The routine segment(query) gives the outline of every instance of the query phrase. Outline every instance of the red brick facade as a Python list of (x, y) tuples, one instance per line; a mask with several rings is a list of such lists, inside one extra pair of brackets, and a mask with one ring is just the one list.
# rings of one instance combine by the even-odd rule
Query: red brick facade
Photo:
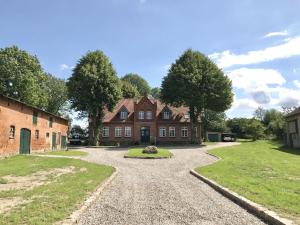
[(7, 156), (19, 154), (21, 150), (21, 139), (22, 131), (26, 131), (29, 136), (28, 138), (29, 142), (29, 151), (25, 153), (49, 151), (57, 149), (61, 149), (66, 147), (66, 142), (68, 126), (68, 121), (64, 119), (38, 109), (27, 105), (21, 102), (0, 95), (0, 156)]
[[(163, 104), (158, 100), (150, 99), (148, 97), (144, 97), (140, 100), (128, 99), (122, 99), (115, 108), (114, 112), (106, 112), (104, 120), (101, 138), (102, 143), (107, 144), (114, 144), (118, 143), (123, 144), (140, 144), (144, 143), (151, 144), (172, 144), (189, 143), (191, 139), (191, 126), (188, 108), (184, 107), (174, 108), (176, 107), (167, 106)], [(200, 142), (200, 126), (196, 128), (196, 139), (199, 144)], [(121, 118), (121, 114), (125, 114), (125, 117)], [(142, 118), (139, 114), (144, 114), (144, 117)], [(125, 129), (127, 129), (127, 136), (125, 133)]]

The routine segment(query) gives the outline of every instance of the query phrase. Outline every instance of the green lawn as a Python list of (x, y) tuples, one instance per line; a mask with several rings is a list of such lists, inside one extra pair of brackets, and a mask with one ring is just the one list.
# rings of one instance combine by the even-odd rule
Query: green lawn
[(144, 158), (142, 157), (153, 158), (162, 158), (160, 157), (170, 158), (172, 155), (172, 153), (166, 149), (160, 148), (158, 149), (158, 153), (156, 154), (148, 154), (142, 153), (143, 148), (131, 148), (133, 149), (129, 149), (128, 153), (124, 156), (133, 157), (139, 157)]
[(279, 144), (269, 141), (257, 141), (255, 142), (245, 142), (240, 145), (212, 150), (209, 152), (223, 159), (214, 164), (208, 166), (196, 168), (196, 171), (228, 188), (253, 201), (263, 205), (277, 212), (283, 216), (288, 217), (300, 224), (300, 150), (281, 148)]
[[(98, 185), (115, 171), (113, 167), (89, 163), (78, 159), (60, 158), (49, 158), (34, 156), (16, 156), (0, 160), (0, 179), (5, 183), (9, 180), (2, 177), (9, 175), (22, 177), (22, 179), (27, 178), (41, 172), (47, 173), (52, 170), (61, 170), (67, 168), (72, 168), (72, 172), (57, 176), (57, 173), (53, 173), (46, 176), (47, 180), (40, 185), (33, 186), (33, 188), (17, 189), (0, 191), (0, 201), (17, 197), (20, 197), (26, 202), (22, 205), (18, 205), (6, 212), (0, 214), (0, 224), (35, 224), (39, 225), (46, 224), (52, 224), (65, 218), (73, 211), (78, 208), (80, 204), (89, 193), (95, 190)], [(1, 189), (6, 184), (0, 184)], [(17, 182), (12, 184), (17, 186)]]
[(89, 155), (85, 152), (76, 150), (70, 150), (66, 151), (65, 150), (61, 151), (55, 151), (42, 153), (42, 154), (51, 155), (69, 156), (84, 156)]

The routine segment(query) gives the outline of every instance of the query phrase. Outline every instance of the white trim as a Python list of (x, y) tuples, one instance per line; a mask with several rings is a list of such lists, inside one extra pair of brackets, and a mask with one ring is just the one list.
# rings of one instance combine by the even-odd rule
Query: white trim
[(145, 119), (144, 118), (144, 111), (139, 111), (138, 114), (138, 118), (141, 120)]
[(124, 133), (125, 137), (131, 137), (132, 135), (132, 128), (130, 127), (125, 127), (124, 129)]
[(146, 118), (147, 120), (151, 120), (152, 118), (152, 111), (146, 111)]
[(127, 119), (128, 115), (128, 112), (126, 111), (121, 111), (120, 114), (120, 119), (124, 119), (123, 120)]
[[(174, 126), (170, 126), (172, 127), (169, 127), (169, 137), (176, 137), (176, 128)], [(171, 135), (171, 132), (174, 132), (174, 135)]]
[(181, 137), (188, 137), (188, 127), (182, 127), (181, 130)]
[(164, 111), (163, 114), (163, 119), (170, 119), (170, 112), (168, 111)]
[(166, 127), (159, 127), (159, 137), (166, 137), (167, 136), (166, 134), (167, 130), (166, 132)]
[(115, 127), (115, 137), (122, 137), (122, 128), (120, 127)]

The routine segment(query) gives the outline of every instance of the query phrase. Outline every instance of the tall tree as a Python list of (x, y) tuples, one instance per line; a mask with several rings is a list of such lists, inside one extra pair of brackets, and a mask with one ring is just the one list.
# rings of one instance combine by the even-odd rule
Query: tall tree
[(262, 123), (258, 120), (253, 118), (254, 119), (250, 119), (248, 124), (246, 126), (246, 132), (253, 141), (255, 141), (264, 137), (264, 134), (265, 128)]
[(138, 92), (137, 88), (130, 83), (124, 80), (121, 80), (121, 84), (122, 94), (123, 98), (134, 98), (138, 96), (139, 96), (139, 92)]
[(24, 102), (31, 105), (44, 109), (48, 106), (48, 100), (46, 88), (45, 83), (45, 76), (43, 75), (43, 71), (39, 61), (37, 57), (31, 55), (25, 51), (20, 49), (15, 46), (0, 49), (0, 93)]
[(284, 114), (281, 112), (275, 109), (274, 109), (265, 110), (265, 112), (263, 117), (263, 121), (262, 121), (266, 128), (266, 131), (267, 135), (272, 135), (276, 137), (277, 139), (282, 140), (284, 136), (286, 122), (285, 121)]
[(46, 107), (46, 111), (59, 115), (61, 110), (63, 110), (66, 106), (66, 102), (68, 98), (68, 96), (66, 84), (65, 80), (57, 78), (48, 73), (46, 74), (45, 75), (45, 84), (47, 92), (48, 102), (47, 106)]
[(150, 92), (150, 87), (146, 80), (142, 78), (142, 77), (137, 74), (131, 73), (128, 74), (121, 78), (122, 81), (126, 81), (130, 83), (137, 88), (139, 95), (142, 96), (145, 94), (149, 94)]
[(89, 145), (98, 145), (104, 116), (104, 110), (107, 109), (112, 112), (114, 107), (122, 95), (121, 91), (120, 82), (113, 67), (108, 58), (102, 51), (98, 50), (89, 52), (81, 58), (74, 69), (72, 74), (67, 83), (71, 105), (76, 110), (84, 114), (88, 115), (89, 123)]
[(161, 89), (159, 87), (155, 87), (151, 89), (150, 93), (155, 99), (159, 99), (160, 97)]
[(226, 114), (223, 112), (217, 112), (210, 110), (206, 110), (206, 114), (204, 118), (205, 120), (204, 122), (203, 120), (205, 127), (206, 125), (205, 130), (210, 131), (218, 132), (222, 132), (226, 131)]
[[(176, 106), (184, 105), (189, 107), (192, 128), (191, 143), (195, 143), (195, 126), (198, 126), (200, 116), (205, 117), (205, 110), (212, 110), (216, 112), (222, 112), (226, 110), (230, 107), (233, 100), (232, 88), (231, 81), (224, 75), (223, 71), (216, 66), (210, 59), (200, 52), (189, 49), (183, 53), (170, 68), (167, 76), (163, 79), (161, 91), (161, 99), (166, 103)], [(202, 121), (206, 121), (203, 117)]]

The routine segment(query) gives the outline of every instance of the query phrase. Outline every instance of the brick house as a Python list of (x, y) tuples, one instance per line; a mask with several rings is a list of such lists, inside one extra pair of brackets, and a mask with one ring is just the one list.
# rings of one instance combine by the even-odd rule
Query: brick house
[(286, 141), (288, 146), (294, 148), (300, 148), (300, 136), (299, 132), (300, 122), (300, 107), (291, 112), (286, 116), (287, 126), (287, 136)]
[[(188, 107), (173, 107), (164, 104), (157, 100), (145, 96), (139, 100), (133, 99), (121, 99), (116, 106), (114, 111), (112, 112), (105, 111), (101, 140), (103, 144), (115, 144), (117, 143), (129, 145), (136, 144), (171, 144), (190, 143), (191, 137), (191, 126)], [(195, 128), (196, 134), (196, 139), (200, 144), (200, 124), (199, 127)]]
[(33, 152), (40, 152), (63, 149), (66, 148), (67, 140), (68, 120), (62, 118), (26, 104), (11, 98), (0, 95), (0, 156), (7, 156), (19, 154), (27, 154)]

